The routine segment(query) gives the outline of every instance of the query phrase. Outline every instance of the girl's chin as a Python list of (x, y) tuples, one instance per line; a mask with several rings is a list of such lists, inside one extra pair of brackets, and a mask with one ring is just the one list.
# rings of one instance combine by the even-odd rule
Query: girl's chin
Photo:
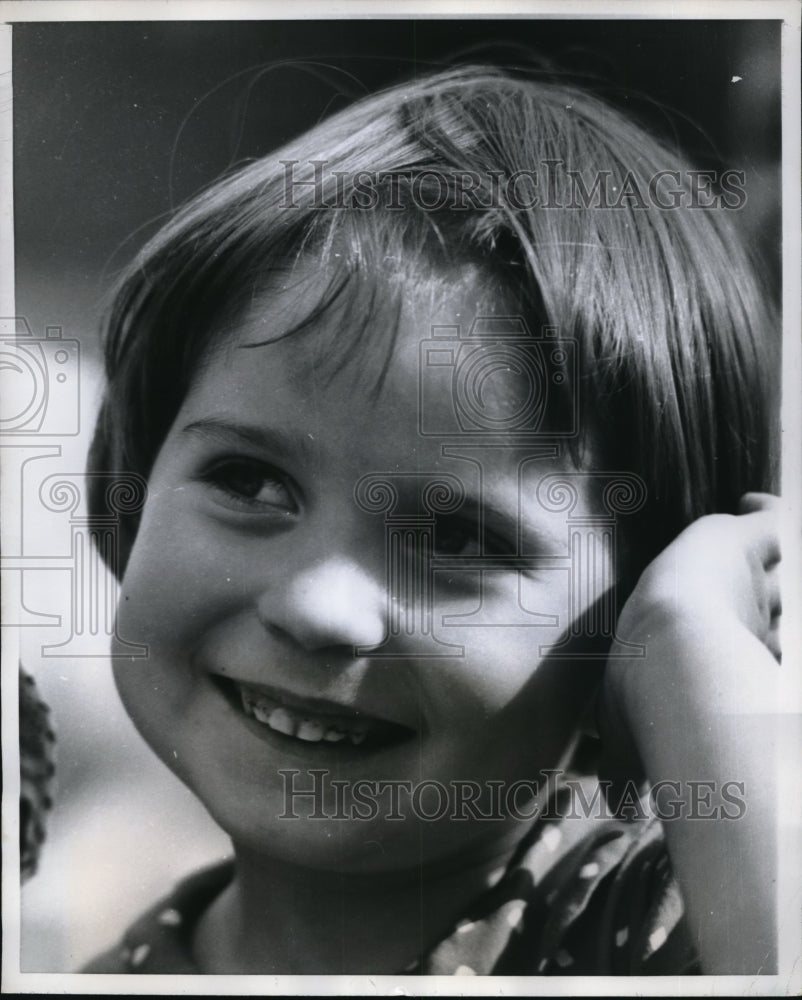
[(300, 869), (316, 872), (319, 877), (331, 876), (359, 878), (380, 879), (383, 886), (408, 886), (411, 879), (430, 878), (434, 880), (484, 864), (484, 859), (499, 858), (506, 860), (508, 845), (516, 843), (526, 830), (500, 825), (492, 842), (484, 829), (480, 831), (460, 828), (459, 836), (455, 836), (455, 824), (450, 820), (428, 824), (416, 824), (413, 830), (399, 821), (371, 823), (298, 819), (284, 822), (284, 829), (275, 823), (266, 837), (256, 837), (249, 831), (231, 830), (232, 842), (238, 865), (249, 872), (261, 870), (272, 877), (297, 878), (291, 871)]

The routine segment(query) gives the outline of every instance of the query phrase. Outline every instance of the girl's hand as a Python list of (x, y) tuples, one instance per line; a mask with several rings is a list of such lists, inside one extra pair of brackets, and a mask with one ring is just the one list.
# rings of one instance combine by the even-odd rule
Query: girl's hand
[[(641, 728), (653, 722), (652, 715), (682, 702), (684, 719), (696, 718), (701, 725), (710, 714), (755, 711), (773, 695), (776, 665), (781, 655), (779, 629), (781, 610), (778, 573), (780, 555), (777, 531), (778, 499), (768, 494), (752, 493), (741, 498), (739, 515), (708, 515), (691, 524), (646, 568), (621, 613), (616, 630), (618, 640), (644, 646), (644, 658), (620, 656), (624, 648), (613, 642), (603, 680), (597, 707), (597, 726), (602, 740), (604, 774), (617, 781), (644, 776), (638, 747)], [(733, 657), (723, 652), (734, 642), (740, 655)]]
[(761, 641), (776, 659), (780, 659), (779, 626), (781, 608), (778, 575), (780, 556), (777, 528), (777, 499), (769, 494), (751, 493), (741, 498), (739, 515), (715, 514), (700, 518), (681, 533), (645, 570), (620, 616), (617, 632), (620, 638), (639, 642), (638, 636), (649, 634), (658, 623), (672, 621), (690, 628), (695, 621), (705, 628), (730, 627), (739, 622)]
[[(760, 654), (739, 658), (729, 666), (722, 662), (721, 649), (740, 636), (745, 649), (750, 643), (742, 637), (744, 632), (758, 640), (775, 661), (781, 657), (779, 629), (781, 610), (778, 573), (780, 555), (777, 531), (778, 499), (768, 494), (752, 493), (741, 498), (739, 515), (708, 515), (691, 524), (645, 569), (618, 619), (617, 639), (644, 646), (644, 658), (619, 657), (622, 647), (613, 642), (602, 684), (597, 711), (597, 723), (604, 749), (605, 772), (615, 781), (643, 775), (633, 738), (642, 723), (639, 705), (654, 709), (662, 702), (669, 706), (682, 688), (693, 714), (701, 719), (712, 712), (753, 710), (772, 693), (775, 664)], [(662, 664), (660, 653), (665, 647), (685, 650), (669, 664)]]
[[(706, 973), (750, 974), (773, 971), (776, 861), (774, 855), (776, 700), (780, 669), (777, 512), (775, 499), (765, 494), (749, 494), (742, 498), (739, 515), (707, 515), (689, 526), (645, 570), (624, 607), (617, 626), (618, 639), (644, 646), (643, 658), (626, 657), (627, 648), (613, 642), (600, 691), (598, 726), (602, 744), (601, 775), (620, 785), (624, 779), (645, 776), (650, 783), (673, 782), (682, 808), (677, 818), (663, 824), (668, 847)], [(733, 782), (744, 792), (745, 812), (735, 820), (716, 815), (717, 794)], [(694, 789), (702, 785), (711, 792), (702, 817), (694, 806)]]

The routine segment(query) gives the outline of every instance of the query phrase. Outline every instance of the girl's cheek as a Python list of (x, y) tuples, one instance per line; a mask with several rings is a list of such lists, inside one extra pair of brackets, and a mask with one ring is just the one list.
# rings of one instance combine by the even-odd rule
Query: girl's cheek
[(191, 616), (189, 610), (195, 602), (193, 580), (183, 572), (181, 561), (176, 561), (169, 545), (160, 546), (158, 535), (150, 538), (140, 530), (122, 582), (118, 604), (117, 633), (121, 639), (146, 644), (152, 648), (161, 648), (169, 638), (172, 643), (180, 641), (179, 636)]
[(440, 693), (439, 704), (447, 704), (459, 716), (473, 719), (477, 714), (492, 717), (506, 710), (509, 705), (518, 699), (535, 698), (539, 660), (536, 641), (530, 629), (519, 629), (470, 627), (444, 629), (441, 637), (461, 648), (459, 655), (442, 659), (434, 666), (431, 661), (422, 661), (419, 669), (423, 675), (424, 689)]

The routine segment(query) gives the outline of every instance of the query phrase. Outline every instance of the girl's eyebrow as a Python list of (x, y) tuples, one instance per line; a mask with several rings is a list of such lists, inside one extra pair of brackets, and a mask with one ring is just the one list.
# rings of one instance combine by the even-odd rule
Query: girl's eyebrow
[(312, 456), (315, 448), (311, 439), (303, 436), (292, 437), (281, 430), (236, 422), (220, 417), (208, 417), (190, 423), (181, 428), (181, 433), (196, 434), (227, 445), (246, 444), (268, 451), (278, 457), (287, 459)]

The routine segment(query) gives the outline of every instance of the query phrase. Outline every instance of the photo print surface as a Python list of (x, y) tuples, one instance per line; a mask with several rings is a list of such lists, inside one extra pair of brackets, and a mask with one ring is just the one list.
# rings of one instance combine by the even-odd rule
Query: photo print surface
[(782, 17), (327, 17), (321, 8), (305, 20), (18, 20), (12, 25), (14, 291), (3, 314), (4, 635), (4, 693), (19, 690), (19, 797), (21, 888), (14, 931), (20, 975), (58, 974), (58, 982), (138, 990), (147, 976), (217, 976), (225, 993), (244, 975), (342, 977), (457, 977), (467, 990), (513, 976), (537, 992), (540, 977), (591, 976), (601, 992), (626, 992), (642, 976), (782, 976), (787, 957), (777, 890), (788, 776), (782, 756), (795, 715), (782, 700), (782, 671), (798, 668), (781, 597), (783, 306)]

